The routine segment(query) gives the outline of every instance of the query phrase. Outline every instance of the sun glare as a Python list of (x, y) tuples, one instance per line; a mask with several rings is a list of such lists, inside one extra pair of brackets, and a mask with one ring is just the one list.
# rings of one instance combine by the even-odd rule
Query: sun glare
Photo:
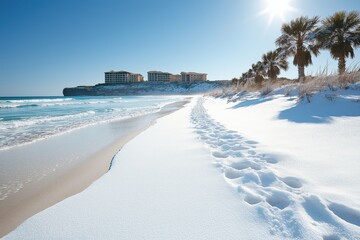
[(274, 18), (278, 18), (282, 20), (280, 21), (285, 21), (285, 14), (289, 12), (295, 12), (296, 10), (291, 5), (291, 0), (265, 0), (266, 7), (258, 14), (261, 15), (268, 15), (269, 17), (268, 25), (270, 25), (274, 19)]

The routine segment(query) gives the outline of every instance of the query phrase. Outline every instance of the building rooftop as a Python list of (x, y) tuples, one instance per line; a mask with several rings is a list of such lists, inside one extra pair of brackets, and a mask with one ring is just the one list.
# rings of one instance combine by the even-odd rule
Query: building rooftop
[(181, 74), (185, 74), (196, 75), (208, 75), (206, 73), (202, 73), (192, 72), (181, 72)]
[(127, 73), (131, 74), (131, 72), (126, 71), (122, 70), (118, 71), (111, 70), (104, 73)]
[(168, 74), (172, 74), (168, 72), (156, 71), (148, 71), (148, 73), (155, 73)]

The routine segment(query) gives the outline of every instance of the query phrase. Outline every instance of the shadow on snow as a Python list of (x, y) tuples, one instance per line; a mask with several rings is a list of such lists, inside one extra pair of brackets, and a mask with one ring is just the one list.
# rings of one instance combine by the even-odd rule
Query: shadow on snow
[(333, 117), (353, 117), (360, 116), (360, 103), (347, 99), (338, 98), (333, 101), (328, 100), (320, 96), (315, 98), (309, 103), (305, 100), (301, 101), (291, 108), (281, 111), (278, 118), (298, 123), (313, 123), (318, 124), (331, 122)]
[(233, 109), (235, 109), (243, 107), (248, 107), (259, 104), (270, 101), (271, 100), (273, 99), (271, 98), (263, 98), (259, 97), (261, 98), (255, 98), (246, 100), (239, 103), (231, 107)]

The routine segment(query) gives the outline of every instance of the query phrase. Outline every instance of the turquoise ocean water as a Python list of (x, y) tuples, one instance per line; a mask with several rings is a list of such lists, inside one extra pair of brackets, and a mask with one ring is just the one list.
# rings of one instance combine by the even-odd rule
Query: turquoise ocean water
[(179, 97), (159, 96), (128, 96), (124, 97), (0, 97), (0, 151), (36, 141), (79, 128), (111, 121), (134, 117), (153, 112), (159, 111), (161, 107), (171, 102), (175, 102)]

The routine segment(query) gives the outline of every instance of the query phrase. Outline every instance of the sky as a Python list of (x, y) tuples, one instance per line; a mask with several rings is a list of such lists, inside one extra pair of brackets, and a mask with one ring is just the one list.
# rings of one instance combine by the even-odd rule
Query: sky
[[(147, 71), (158, 70), (176, 73), (183, 71), (207, 72), (209, 80), (220, 80), (238, 77), (254, 63), (261, 59), (261, 55), (276, 48), (274, 41), (282, 34), (280, 30), (282, 24), (302, 15), (311, 17), (317, 15), (324, 18), (340, 10), (360, 10), (360, 0), (289, 0), (289, 8), (282, 14), (275, 14), (271, 20), (271, 15), (281, 7), (274, 7), (277, 0), (118, 0), (0, 0), (0, 96), (61, 96), (63, 88), (84, 85), (92, 85), (104, 82), (104, 72), (111, 70), (123, 70), (143, 74), (147, 80)], [(337, 62), (331, 58), (327, 51), (322, 51), (320, 56), (313, 59), (313, 66), (306, 68), (306, 74), (314, 74), (326, 66), (329, 72), (337, 72)], [(282, 72), (281, 76), (296, 78), (298, 70), (291, 64), (293, 59), (289, 58), (290, 68), (287, 72)], [(355, 59), (348, 59), (347, 63), (353, 65), (360, 62), (360, 50), (356, 49)]]

